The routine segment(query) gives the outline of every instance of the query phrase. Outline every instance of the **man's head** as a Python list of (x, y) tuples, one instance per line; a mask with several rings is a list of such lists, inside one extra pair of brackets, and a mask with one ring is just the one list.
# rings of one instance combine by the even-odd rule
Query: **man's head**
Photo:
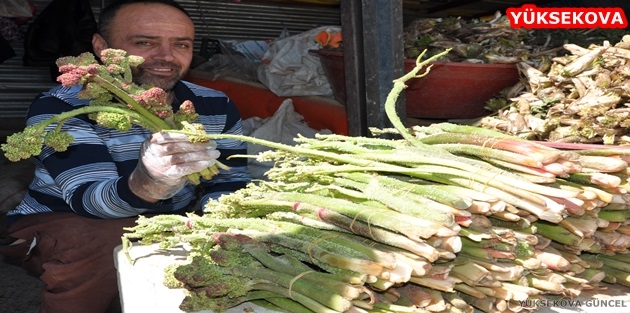
[(109, 48), (126, 50), (129, 55), (140, 55), (146, 60), (134, 72), (134, 82), (141, 84), (152, 84), (169, 92), (179, 79), (183, 77), (188, 70), (192, 61), (193, 53), (193, 43), (195, 32), (193, 23), (187, 12), (178, 4), (171, 0), (117, 0), (102, 11), (99, 21), (99, 33), (95, 34), (92, 41), (95, 53), (99, 56), (102, 50)]

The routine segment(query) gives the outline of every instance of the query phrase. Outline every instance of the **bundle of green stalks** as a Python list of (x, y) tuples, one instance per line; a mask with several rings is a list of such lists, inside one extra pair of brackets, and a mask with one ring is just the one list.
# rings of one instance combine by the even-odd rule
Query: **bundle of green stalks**
[[(374, 135), (395, 132), (400, 138), (392, 139), (323, 135), (314, 139), (296, 138), (297, 146), (291, 146), (238, 135), (240, 140), (274, 148), (255, 157), (262, 161), (273, 161), (276, 165), (266, 173), (267, 179), (208, 203), (204, 215), (173, 216), (167, 214), (141, 219), (123, 238), (128, 249), (135, 239), (141, 244), (159, 243), (163, 249), (183, 244), (191, 246), (190, 263), (171, 267), (167, 273), (168, 286), (186, 289), (186, 297), (180, 309), (187, 311), (209, 309), (220, 312), (244, 302), (251, 301), (281, 312), (433, 312), (470, 313), (476, 309), (487, 313), (532, 311), (532, 300), (558, 296), (578, 296), (582, 291), (598, 288), (602, 282), (630, 284), (630, 257), (626, 256), (630, 242), (630, 226), (628, 222), (628, 165), (623, 151), (593, 149), (565, 151), (480, 128), (447, 124), (407, 128), (400, 122), (393, 109), (398, 95), (405, 87), (405, 80), (424, 76), (418, 72), (440, 54), (423, 61), (419, 58), (415, 69), (395, 82), (384, 108), (395, 129), (374, 130)], [(209, 135), (209, 139), (234, 138), (229, 135)]]

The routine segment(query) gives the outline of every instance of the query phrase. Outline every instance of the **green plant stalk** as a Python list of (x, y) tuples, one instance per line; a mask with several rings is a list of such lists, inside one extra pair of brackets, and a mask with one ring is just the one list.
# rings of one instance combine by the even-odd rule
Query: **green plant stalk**
[[(287, 313), (292, 313), (292, 311), (284, 309), (284, 308), (278, 306), (267, 300), (258, 299), (256, 300), (249, 301), (249, 303), (254, 304), (268, 310), (276, 312)], [(311, 310), (292, 300), (281, 297), (274, 297), (269, 299), (284, 299), (289, 301), (295, 305), (301, 307), (302, 313), (312, 313), (312, 311)], [(298, 309), (294, 312), (300, 312), (300, 309)]]
[[(622, 262), (626, 263), (630, 263), (630, 253), (617, 253), (610, 255), (606, 255), (607, 258), (616, 260)], [(600, 258), (603, 255), (590, 255), (588, 256), (594, 258), (597, 260), (601, 261)]]
[(204, 228), (222, 228), (221, 231), (229, 229), (235, 230), (239, 229), (241, 233), (260, 241), (281, 245), (307, 254), (311, 258), (334, 266), (372, 275), (379, 275), (383, 269), (390, 266), (390, 264), (382, 264), (371, 260), (361, 252), (356, 250), (351, 247), (334, 244), (325, 240), (328, 236), (323, 231), (319, 238), (302, 233), (298, 234), (291, 233), (291, 228), (283, 228), (277, 224), (292, 224), (268, 220), (263, 223), (258, 219), (253, 218), (249, 219), (214, 219), (202, 217), (194, 221), (195, 224)]
[[(322, 207), (302, 202), (297, 203), (292, 200), (254, 199), (249, 200), (243, 198), (235, 209), (242, 212), (252, 210), (261, 211), (278, 212), (288, 210), (294, 210), (300, 214), (314, 217), (331, 225), (335, 225), (354, 233), (359, 234), (377, 241), (396, 246), (424, 255), (431, 259), (435, 260), (438, 255), (437, 251), (425, 243), (420, 241), (415, 241), (391, 231), (381, 228), (368, 225), (358, 220), (354, 220), (338, 213), (329, 210)], [(391, 260), (388, 261), (377, 255), (363, 244), (359, 245), (345, 242), (348, 244), (364, 254), (369, 255), (375, 260), (380, 260), (384, 264), (390, 264)], [(333, 241), (341, 239), (341, 233), (327, 239)], [(275, 198), (274, 192), (269, 192), (264, 195), (270, 198)], [(266, 232), (267, 228), (261, 226), (255, 228)], [(311, 237), (323, 237), (327, 237), (321, 233), (318, 235), (314, 235)], [(261, 210), (257, 210), (258, 207), (264, 208)], [(406, 227), (403, 224), (396, 226)], [(296, 234), (302, 231), (295, 230)], [(313, 227), (302, 229), (314, 229)], [(293, 224), (298, 221), (290, 223)]]
[[(205, 295), (205, 292), (188, 292), (185, 296), (179, 307), (182, 310), (186, 312), (193, 312), (210, 309), (219, 312), (221, 312), (229, 308), (234, 307), (242, 303), (248, 302), (261, 299), (269, 299), (275, 297), (284, 297), (284, 296), (274, 292), (263, 290), (253, 290), (242, 296), (228, 298), (230, 297), (210, 298)], [(309, 310), (308, 312), (303, 312), (295, 311), (295, 313), (313, 313)]]
[(604, 265), (612, 268), (626, 272), (630, 272), (630, 263), (625, 262), (621, 260), (615, 259), (614, 257), (603, 254), (600, 254), (598, 258), (599, 260), (603, 262)]
[(330, 142), (333, 144), (331, 149), (341, 149), (341, 151), (358, 151), (351, 148), (353, 147), (358, 148), (364, 146), (370, 147), (378, 151), (382, 150), (386, 151), (408, 145), (405, 140), (396, 140), (373, 137), (350, 136), (337, 134), (318, 134), (315, 135), (315, 139), (301, 136), (294, 139), (296, 142), (308, 144), (309, 148), (327, 150), (331, 148)]
[(168, 123), (142, 106), (125, 92), (107, 80), (97, 75), (92, 76), (95, 82), (112, 93), (118, 100), (130, 106), (132, 112), (136, 112), (147, 120), (150, 121), (150, 125), (152, 125), (151, 131), (173, 130), (173, 126), (168, 124)]
[(348, 299), (357, 299), (365, 289), (360, 286), (354, 286), (339, 280), (338, 279), (337, 275), (323, 272), (317, 272), (309, 268), (291, 266), (292, 264), (288, 264), (275, 257), (258, 247), (252, 246), (245, 246), (244, 250), (249, 253), (266, 267), (274, 271), (280, 272), (297, 277), (301, 277), (298, 279), (303, 279), (334, 292)]
[(454, 290), (456, 290), (457, 291), (459, 296), (466, 301), (466, 303), (470, 305), (469, 301), (465, 300), (465, 296), (471, 296), (479, 299), (487, 297), (487, 296), (476, 289), (475, 288), (464, 283), (458, 283), (454, 285)]
[(369, 170), (405, 174), (411, 176), (430, 180), (431, 176), (427, 170), (454, 171), (447, 166), (456, 166), (463, 171), (458, 173), (463, 177), (471, 177), (471, 173), (484, 179), (484, 183), (494, 184), (503, 183), (513, 187), (515, 193), (519, 190), (528, 191), (545, 195), (568, 198), (577, 196), (578, 192), (549, 187), (528, 182), (523, 179), (519, 179), (506, 175), (501, 175), (496, 167), (489, 166), (489, 163), (483, 163), (488, 167), (494, 168), (496, 172), (488, 171), (482, 171), (472, 165), (459, 161), (453, 161), (442, 158), (438, 155), (424, 159), (441, 166), (429, 168), (407, 168), (386, 163), (398, 161), (408, 163), (410, 157), (415, 158), (419, 158), (418, 154), (414, 156), (397, 154), (389, 155), (387, 159), (383, 159), (377, 154), (356, 156), (358, 155), (342, 155), (323, 151), (319, 151), (267, 141), (261, 139), (244, 136), (224, 134), (208, 134), (207, 136), (212, 139), (219, 139), (224, 138), (235, 139), (265, 146), (298, 154), (305, 157), (312, 157), (319, 158), (323, 160), (333, 160), (339, 162), (357, 166), (357, 168), (349, 167), (344, 168), (347, 171), (359, 171), (361, 167), (365, 167)]
[[(431, 261), (420, 254), (416, 254), (412, 252), (393, 246), (374, 241), (370, 243), (372, 247), (381, 251), (391, 253), (395, 256), (398, 262), (401, 262), (409, 266), (412, 270), (411, 276), (422, 276), (427, 275), (432, 266)], [(365, 241), (365, 238), (356, 235), (352, 235), (348, 234), (347, 236), (351, 236), (357, 240), (361, 241)], [(436, 254), (436, 261), (439, 255), (440, 254)]]
[(458, 169), (479, 175), (484, 175), (488, 177), (495, 177), (495, 179), (500, 180), (511, 185), (518, 186), (523, 189), (546, 195), (557, 195), (560, 193), (564, 197), (576, 197), (579, 193), (571, 190), (563, 191), (558, 191), (554, 188), (525, 181), (522, 177), (516, 174), (505, 171), (485, 161), (471, 158), (453, 155), (441, 149), (442, 153), (435, 153), (429, 154), (426, 149), (412, 148), (401, 149), (387, 160), (381, 160), (379, 154), (373, 154), (365, 155), (364, 157), (372, 160), (393, 163), (397, 162), (412, 167), (416, 165), (439, 165)]
[[(416, 153), (396, 153), (391, 155), (373, 154), (354, 155), (355, 159), (365, 159), (379, 162), (366, 165), (376, 171), (405, 174), (411, 176), (430, 180), (431, 176), (425, 176), (429, 170), (438, 169), (442, 172), (458, 173), (464, 177), (474, 177), (478, 180), (488, 181), (490, 183), (503, 184), (516, 189), (528, 191), (544, 195), (569, 198), (576, 197), (580, 192), (554, 188), (529, 182), (520, 177), (509, 174), (485, 162), (458, 157), (448, 153), (428, 155), (423, 155)], [(410, 167), (397, 166), (391, 163), (401, 163)], [(354, 161), (347, 164), (362, 165)], [(262, 145), (266, 144), (262, 142), (258, 143)], [(429, 167), (434, 164), (437, 167)]]
[(309, 203), (336, 211), (351, 218), (360, 220), (370, 224), (397, 231), (405, 235), (414, 240), (425, 239), (435, 235), (440, 236), (449, 236), (456, 235), (456, 232), (451, 229), (434, 222), (400, 213), (390, 209), (385, 209), (368, 206), (341, 199), (337, 199), (313, 194), (308, 195), (299, 193), (289, 193), (283, 192), (275, 195), (275, 199), (279, 200), (294, 201), (297, 203)]
[(564, 281), (555, 281), (550, 279), (543, 276), (535, 276), (531, 274), (526, 275), (528, 286), (547, 292), (554, 294), (561, 294), (565, 289), (563, 285)]
[(322, 230), (334, 231), (342, 233), (350, 233), (350, 231), (344, 228), (320, 220), (315, 216), (311, 214), (305, 213), (301, 214), (301, 215), (294, 212), (290, 212), (278, 211), (279, 212), (274, 212), (265, 216), (267, 218), (273, 220), (289, 222), (315, 228)]
[(334, 152), (340, 154), (354, 154), (377, 153), (386, 155), (394, 153), (396, 148), (400, 146), (404, 141), (395, 142), (397, 141), (386, 142), (380, 141), (376, 138), (370, 138), (372, 141), (357, 140), (353, 137), (338, 135), (337, 140), (332, 140), (332, 137), (323, 137), (323, 135), (316, 135), (315, 139), (311, 138), (299, 137), (294, 140), (300, 144), (300, 146), (304, 148), (322, 151)]
[[(307, 166), (302, 167), (303, 171), (317, 174), (332, 173), (365, 171), (382, 172), (401, 174), (405, 174), (411, 176), (445, 184), (467, 187), (479, 192), (489, 193), (489, 190), (495, 190), (491, 195), (499, 198), (509, 203), (527, 210), (535, 214), (543, 219), (555, 222), (559, 222), (562, 218), (561, 214), (540, 205), (542, 204), (546, 205), (553, 202), (541, 198), (536, 194), (523, 189), (504, 184), (496, 176), (492, 177), (482, 177), (488, 175), (479, 174), (480, 177), (472, 176), (476, 179), (471, 179), (471, 174), (460, 170), (442, 166), (418, 166), (415, 168), (393, 168), (390, 166), (383, 167), (377, 166), (360, 166), (347, 165), (343, 166), (331, 166), (321, 167), (315, 166), (311, 167)], [(563, 190), (556, 188), (537, 189), (546, 193), (556, 193), (556, 196), (573, 196), (577, 193), (572, 191), (567, 195)], [(521, 197), (525, 197), (538, 203), (533, 203)], [(526, 182), (521, 179), (520, 183), (521, 185)], [(508, 190), (513, 193), (504, 192), (504, 189)], [(488, 187), (488, 185), (499, 187), (497, 188)], [(511, 182), (518, 186), (517, 181)]]
[(469, 295), (465, 293), (464, 293), (460, 295), (462, 299), (463, 299), (469, 304), (481, 311), (484, 312), (488, 313), (492, 312), (495, 306), (496, 298), (492, 297), (488, 297), (480, 298)]
[(301, 253), (309, 259), (313, 264), (321, 265), (322, 263), (342, 269), (353, 271), (357, 273), (376, 276), (380, 275), (383, 271), (384, 266), (376, 262), (345, 255), (338, 252), (330, 252), (318, 246), (311, 241), (297, 238), (283, 234), (274, 234), (257, 231), (246, 228), (238, 231), (238, 233), (246, 235), (256, 240), (267, 243), (281, 246)]
[[(451, 49), (446, 49), (446, 50), (431, 57), (422, 62), (420, 61), (426, 52), (426, 50), (421, 53), (416, 60), (416, 64), (413, 69), (401, 77), (393, 81), (393, 86), (387, 97), (384, 105), (384, 109), (387, 117), (394, 127), (403, 137), (405, 139), (414, 145), (420, 147), (427, 146), (415, 137), (405, 126), (396, 112), (396, 103), (399, 96), (407, 87), (405, 83), (412, 78), (420, 78), (428, 74), (432, 66), (430, 63), (449, 53)], [(427, 66), (423, 74), (418, 74), (423, 67)]]
[(277, 226), (273, 231), (279, 231), (286, 233), (290, 236), (298, 235), (303, 239), (309, 240), (331, 250), (337, 250), (340, 248), (347, 249), (352, 252), (351, 255), (358, 255), (366, 257), (370, 260), (381, 264), (384, 268), (393, 269), (396, 265), (396, 261), (393, 255), (373, 249), (368, 244), (354, 240), (351, 240), (339, 233), (334, 231), (322, 230), (311, 227), (305, 227), (299, 224), (289, 222), (271, 221)]
[(589, 186), (585, 186), (576, 182), (570, 181), (566, 179), (561, 178), (557, 178), (555, 183), (550, 184), (550, 186), (552, 186), (556, 188), (560, 188), (566, 190), (578, 191), (582, 191), (587, 190), (587, 188), (597, 189), (601, 192), (594, 191), (596, 190), (591, 191), (594, 192), (597, 196), (597, 197), (604, 201), (608, 203), (611, 201), (609, 201), (604, 200), (611, 197), (610, 195), (606, 196), (601, 195), (600, 196), (600, 192), (607, 193), (597, 188), (593, 188)]
[[(288, 254), (281, 254), (275, 257), (275, 258), (282, 262), (302, 271), (312, 270), (313, 268), (311, 266), (304, 263), (298, 259)], [(346, 275), (342, 273), (331, 273), (327, 272), (327, 274), (334, 278), (334, 279), (354, 286), (362, 285), (367, 281), (364, 279), (358, 279), (356, 275)]]
[(375, 241), (412, 252), (424, 257), (430, 261), (434, 261), (438, 259), (439, 255), (438, 251), (433, 247), (423, 241), (413, 240), (406, 236), (398, 234), (395, 229), (390, 230), (372, 225), (368, 222), (359, 221), (337, 212), (316, 205), (305, 203), (299, 203), (296, 207), (297, 212), (315, 213), (318, 218), (323, 221), (341, 227), (350, 231), (355, 234), (371, 239)]
[[(566, 178), (567, 180), (583, 186), (588, 186), (597, 188), (616, 187), (621, 183), (619, 178), (614, 176), (598, 172), (596, 173), (589, 173), (581, 172), (579, 173), (572, 173)], [(605, 176), (609, 176), (609, 182), (602, 182), (597, 179), (592, 178), (594, 175)]]
[(461, 310), (461, 313), (466, 312), (472, 312), (472, 309), (473, 310), (469, 304), (460, 297), (458, 293), (444, 293), (443, 296), (445, 300), (446, 300), (454, 307)]
[(616, 157), (606, 156), (580, 155), (579, 160), (580, 165), (585, 168), (596, 170), (599, 172), (608, 173), (620, 172), (625, 171), (628, 167), (628, 162)]
[[(473, 190), (469, 188), (453, 185), (436, 185), (434, 184), (429, 187), (441, 190), (448, 193), (466, 200), (467, 204), (469, 201), (469, 199), (474, 201), (491, 202), (489, 203), (500, 201), (500, 199), (494, 196), (489, 195), (486, 193)], [(430, 184), (428, 181), (426, 184)]]
[(460, 264), (453, 267), (449, 273), (449, 275), (455, 274), (460, 276), (460, 279), (463, 278), (476, 285), (480, 284), (482, 280), (486, 279), (491, 273), (483, 267), (473, 262), (468, 263)]
[(434, 146), (444, 149), (456, 155), (464, 155), (476, 157), (485, 161), (488, 160), (496, 159), (500, 161), (504, 161), (530, 167), (541, 168), (544, 164), (539, 160), (534, 157), (513, 152), (490, 147), (480, 146), (471, 144), (459, 143), (450, 144), (444, 143), (442, 144), (434, 144)]
[(259, 300), (252, 302), (264, 307), (263, 302), (269, 303), (278, 308), (272, 309), (278, 311), (288, 313), (313, 313), (313, 311), (301, 304), (295, 301), (288, 298), (280, 297), (275, 297), (271, 298), (267, 298), (264, 300)]
[(495, 249), (489, 248), (475, 247), (471, 245), (462, 245), (461, 253), (469, 255), (475, 257), (488, 260), (504, 259), (513, 260), (516, 258), (516, 254), (512, 252), (499, 251)]
[(287, 288), (271, 284), (260, 284), (255, 286), (256, 289), (271, 291), (277, 294), (293, 300), (297, 302), (311, 310), (316, 313), (336, 313), (343, 312), (345, 311), (340, 311), (329, 308), (327, 305), (324, 305), (308, 296), (300, 292), (296, 291), (291, 291)]
[(512, 162), (504, 161), (493, 159), (488, 159), (485, 161), (496, 166), (499, 168), (505, 169), (518, 172), (516, 174), (532, 182), (540, 184), (543, 183), (551, 183), (555, 182), (556, 175), (547, 171), (543, 169), (526, 166), (518, 164)]
[[(97, 106), (86, 106), (69, 111), (60, 113), (47, 119), (26, 127), (25, 130), (34, 129), (36, 134), (44, 133), (46, 127), (57, 122), (57, 125), (54, 131), (59, 132), (63, 123), (74, 116), (99, 112), (122, 114), (136, 120), (138, 124), (149, 124), (152, 122), (141, 115), (121, 107)], [(22, 156), (12, 157), (8, 152), (8, 147), (13, 144), (12, 139), (17, 133), (7, 138), (7, 143), (2, 144), (2, 148), (6, 153), (5, 154), (9, 160), (15, 162), (27, 157)], [(37, 151), (41, 151), (41, 147), (38, 147)], [(36, 154), (40, 152), (30, 152)], [(21, 142), (17, 142), (18, 146)]]
[(131, 110), (121, 107), (97, 106), (86, 106), (60, 113), (36, 124), (32, 127), (44, 127), (54, 123), (60, 123), (78, 115), (101, 112), (114, 113), (126, 115), (138, 121), (140, 125), (151, 130), (158, 130), (158, 128), (149, 128), (154, 126), (152, 119)]
[[(419, 309), (412, 306), (407, 306), (395, 304), (384, 302), (376, 302), (371, 304), (371, 308), (366, 312), (373, 313), (420, 313)], [(358, 301), (354, 301), (353, 303), (357, 304)]]
[(630, 287), (630, 273), (625, 271), (620, 270), (606, 265), (605, 265), (600, 269), (603, 271), (608, 275), (614, 277), (615, 283), (628, 287)]
[(604, 271), (597, 269), (590, 268), (586, 268), (583, 272), (577, 275), (579, 277), (587, 280), (589, 284), (593, 285), (597, 284), (603, 280), (606, 274)]
[[(580, 253), (580, 258), (587, 263), (590, 267), (591, 268), (595, 269), (599, 269), (605, 264), (599, 259), (599, 255), (587, 253)], [(614, 259), (618, 260), (615, 255)]]
[(419, 138), (422, 142), (430, 145), (441, 144), (459, 143), (476, 145), (492, 149), (497, 149), (514, 152), (520, 155), (526, 155), (532, 157), (545, 164), (553, 162), (559, 158), (562, 153), (558, 150), (551, 148), (528, 141), (523, 140), (508, 136), (502, 133), (495, 132), (491, 134), (485, 133), (487, 129), (465, 125), (457, 125), (449, 123), (436, 123), (429, 128), (437, 128), (444, 131)]
[(561, 214), (551, 211), (546, 207), (540, 205), (527, 200), (505, 191), (499, 188), (492, 187), (480, 182), (476, 182), (466, 178), (460, 177), (453, 177), (445, 175), (441, 175), (445, 184), (453, 184), (459, 186), (466, 187), (495, 196), (507, 203), (513, 205), (518, 208), (529, 212), (544, 220), (556, 223), (560, 222), (563, 218)]
[[(360, 186), (356, 186), (363, 192), (368, 199), (377, 201), (385, 205), (389, 208), (400, 213), (420, 218), (437, 223), (450, 228), (454, 228), (456, 224), (452, 208), (444, 208), (442, 204), (433, 201), (416, 194), (408, 192), (407, 190), (394, 189), (383, 186), (378, 180), (372, 180), (366, 183), (359, 182)], [(333, 183), (343, 186), (349, 185), (346, 178), (335, 178)], [(404, 192), (405, 196), (400, 195)]]
[[(450, 208), (454, 208), (462, 210), (466, 209), (470, 206), (470, 202), (466, 201), (460, 197), (451, 193), (430, 185), (423, 185), (409, 182), (404, 179), (399, 179), (392, 176), (376, 175), (363, 172), (357, 172), (343, 173), (343, 172), (336, 175), (354, 181), (363, 183), (368, 185), (372, 182), (376, 182), (383, 188), (387, 188), (390, 190), (396, 190), (400, 192), (405, 192), (406, 195), (416, 195), (420, 197), (419, 200), (422, 201), (429, 199), (445, 205), (449, 207), (449, 209), (444, 209), (444, 214), (452, 215)], [(445, 218), (445, 222), (448, 222), (449, 218)]]
[[(179, 267), (176, 272), (176, 277), (192, 281), (198, 286), (205, 286), (202, 288), (213, 288), (210, 284), (218, 283), (227, 285), (230, 291), (222, 290), (211, 290), (220, 298), (254, 290), (263, 290), (272, 291), (293, 299), (303, 304), (294, 293), (303, 295), (333, 310), (342, 312), (352, 307), (350, 301), (332, 291), (294, 276), (259, 266), (245, 266), (239, 265), (219, 266), (204, 258), (198, 259), (201, 263), (194, 262)], [(177, 275), (181, 268), (181, 275)]]
[(610, 222), (622, 222), (622, 223), (626, 221), (630, 218), (630, 210), (601, 210), (597, 213), (597, 217)]
[(490, 216), (488, 217), (494, 227), (502, 227), (511, 229), (516, 230), (521, 230), (529, 228), (531, 226), (531, 222), (529, 220), (522, 218), (515, 222), (502, 220)]
[(464, 237), (460, 235), (461, 240), (463, 245), (466, 246), (480, 248), (489, 248), (493, 247), (499, 243), (499, 239), (498, 238), (488, 239), (483, 239), (479, 241), (476, 241), (471, 239), (467, 237)]
[(532, 224), (536, 227), (536, 233), (540, 235), (571, 247), (578, 247), (583, 240), (584, 239), (574, 234), (565, 228), (559, 225), (540, 221), (537, 221)]

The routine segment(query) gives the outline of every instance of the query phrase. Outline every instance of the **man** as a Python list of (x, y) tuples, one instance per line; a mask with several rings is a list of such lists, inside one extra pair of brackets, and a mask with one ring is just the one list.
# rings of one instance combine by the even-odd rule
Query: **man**
[[(116, 270), (114, 266), (113, 250), (120, 242), (124, 227), (134, 226), (137, 215), (180, 213), (193, 210), (196, 203), (204, 204), (207, 200), (243, 187), (251, 180), (245, 158), (226, 159), (231, 155), (247, 153), (245, 143), (232, 140), (220, 140), (215, 143), (190, 143), (186, 137), (160, 133), (152, 134), (139, 126), (125, 132), (100, 127), (83, 115), (66, 122), (63, 127), (76, 139), (66, 152), (59, 152), (46, 148), (35, 159), (35, 177), (24, 200), (7, 215), (9, 236), (17, 239), (8, 249), (24, 252), (23, 266), (45, 281), (40, 312), (80, 312), (95, 313), (120, 311)], [(97, 56), (107, 48), (126, 50), (128, 55), (142, 56), (145, 60), (134, 72), (134, 81), (139, 84), (152, 84), (167, 91), (175, 109), (185, 100), (191, 100), (200, 116), (197, 122), (202, 123), (208, 133), (242, 134), (241, 119), (235, 106), (223, 93), (181, 81), (192, 61), (195, 30), (192, 20), (181, 6), (170, 0), (119, 0), (102, 10), (99, 23), (99, 33), (93, 36), (93, 47)], [(77, 99), (78, 87), (66, 88), (59, 86), (39, 96), (28, 110), (27, 123), (32, 124), (53, 115), (85, 105), (90, 101)], [(196, 187), (186, 182), (186, 176), (213, 165), (217, 160), (231, 167)]]

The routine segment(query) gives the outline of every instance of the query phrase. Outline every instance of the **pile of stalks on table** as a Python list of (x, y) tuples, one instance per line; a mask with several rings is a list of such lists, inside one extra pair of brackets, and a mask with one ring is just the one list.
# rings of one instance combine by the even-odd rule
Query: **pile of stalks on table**
[(135, 244), (158, 244), (163, 249), (184, 246), (190, 251), (186, 262), (170, 265), (165, 273), (165, 285), (183, 289), (186, 295), (179, 309), (186, 311), (212, 310), (219, 313), (247, 301), (278, 312), (419, 312), (470, 313), (476, 310), (489, 313), (537, 311), (542, 300), (577, 299), (585, 290), (602, 292), (616, 284), (630, 286), (630, 244), (628, 163), (630, 151), (610, 146), (601, 149), (561, 150), (485, 128), (441, 123), (425, 126), (405, 127), (396, 115), (394, 104), (408, 79), (420, 78), (430, 70), (430, 63), (441, 55), (437, 54), (421, 62), (421, 54), (414, 69), (396, 81), (384, 107), (393, 129), (373, 129), (374, 137), (323, 135), (313, 138), (297, 137), (295, 147), (244, 136), (209, 135), (212, 139), (235, 138), (272, 148), (254, 157), (263, 162), (273, 162), (275, 166), (266, 173), (268, 179), (251, 183), (248, 187), (207, 204), (204, 215), (141, 217), (123, 238), (127, 250)]

